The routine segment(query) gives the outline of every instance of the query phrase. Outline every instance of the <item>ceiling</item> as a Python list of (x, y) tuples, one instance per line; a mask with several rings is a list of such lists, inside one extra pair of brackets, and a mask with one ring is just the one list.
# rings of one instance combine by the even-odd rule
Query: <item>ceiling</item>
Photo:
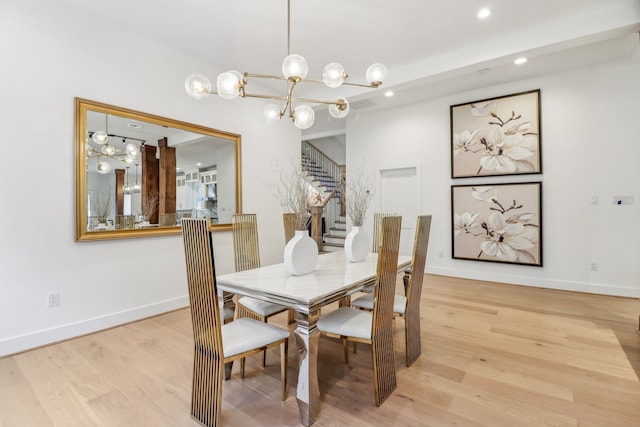
[[(315, 84), (298, 85), (296, 96), (330, 100), (343, 96), (349, 99), (353, 110), (406, 104), (503, 82), (518, 80), (610, 60), (639, 60), (640, 0), (459, 0), (437, 1), (415, 0), (291, 0), (291, 52), (305, 56), (309, 65), (309, 78), (320, 78), (325, 63), (340, 62), (350, 75), (348, 82), (365, 83), (365, 69), (373, 62), (385, 63), (389, 71), (388, 83), (376, 90), (350, 87), (331, 89)], [(112, 27), (135, 32), (211, 63), (210, 69), (193, 70), (207, 75), (214, 83), (217, 74), (228, 69), (266, 74), (280, 74), (281, 62), (287, 52), (287, 0), (281, 0), (111, 0), (107, 1), (55, 0), (82, 9)], [(282, 92), (283, 82), (265, 83), (258, 89)], [(476, 17), (480, 7), (490, 7), (491, 15), (482, 21)], [(513, 59), (525, 55), (529, 62), (519, 66), (513, 65)], [(394, 89), (395, 97), (382, 97), (387, 88)]]

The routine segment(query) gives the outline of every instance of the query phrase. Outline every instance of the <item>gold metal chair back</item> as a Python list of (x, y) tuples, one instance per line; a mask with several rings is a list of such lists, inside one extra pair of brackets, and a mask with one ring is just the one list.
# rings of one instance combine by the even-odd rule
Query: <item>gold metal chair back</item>
[(242, 271), (260, 267), (260, 260), (258, 236), (257, 221), (257, 214), (234, 214), (232, 217), (232, 227), (235, 267), (236, 271)]
[(408, 280), (408, 285), (406, 290), (405, 325), (406, 359), (406, 366), (411, 366), (420, 355), (421, 351), (420, 312), (420, 303), (426, 258), (429, 240), (432, 215), (424, 215), (417, 218), (417, 222), (411, 266), (411, 273)]
[(135, 216), (133, 215), (116, 215), (116, 222), (117, 228), (122, 229), (133, 229), (135, 226)]
[(177, 222), (177, 213), (161, 213), (163, 214), (159, 214), (159, 225), (162, 226), (175, 226)]
[(285, 236), (285, 244), (291, 240), (295, 235), (295, 231), (296, 213), (283, 213), (284, 232)]
[(380, 245), (381, 222), (382, 218), (390, 216), (396, 216), (396, 213), (380, 212), (376, 212), (374, 215), (373, 233), (372, 240), (372, 253), (378, 253)]
[(218, 424), (222, 403), (222, 385), (224, 370), (224, 357), (221, 327), (222, 323), (217, 291), (212, 241), (206, 219), (185, 219), (181, 222), (186, 262), (188, 287), (194, 338), (194, 364), (192, 390), (191, 415), (204, 425), (211, 426)]
[[(236, 271), (242, 271), (260, 267), (260, 261), (257, 222), (257, 214), (234, 214), (232, 217), (232, 229), (234, 249), (234, 258)], [(248, 317), (265, 322), (267, 321), (266, 317), (254, 312), (242, 304), (239, 304), (237, 314), (238, 318)], [(289, 309), (289, 323), (293, 323), (295, 315), (293, 311)], [(287, 310), (283, 306), (282, 309), (274, 312), (271, 315)], [(263, 359), (263, 367), (267, 360)]]
[(402, 216), (386, 216), (381, 218), (380, 225), (381, 234), (380, 239), (380, 249), (377, 267), (372, 329), (372, 350), (374, 377), (375, 402), (378, 407), (397, 388), (393, 341), (393, 310), (397, 271), (397, 266)]

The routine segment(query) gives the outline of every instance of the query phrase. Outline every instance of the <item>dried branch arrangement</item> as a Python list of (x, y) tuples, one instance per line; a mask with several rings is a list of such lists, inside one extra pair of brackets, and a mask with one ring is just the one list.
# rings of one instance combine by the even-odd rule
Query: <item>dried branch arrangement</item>
[(287, 174), (280, 168), (279, 185), (271, 185), (270, 190), (278, 200), (281, 206), (288, 212), (296, 214), (295, 226), (296, 230), (306, 230), (310, 216), (309, 184), (302, 165), (299, 165), (294, 168), (290, 174)]
[(158, 207), (159, 203), (159, 197), (158, 193), (153, 192), (145, 195), (141, 202), (141, 214), (147, 221), (151, 218)]
[(96, 195), (93, 204), (94, 213), (97, 218), (99, 223), (106, 223), (109, 215), (112, 211), (113, 201), (110, 192), (108, 192), (101, 195)]
[(345, 204), (346, 214), (350, 217), (353, 226), (361, 226), (364, 222), (369, 205), (373, 195), (371, 190), (372, 186), (370, 182), (360, 175), (352, 183), (347, 184), (343, 181), (339, 183), (341, 192), (341, 201)]

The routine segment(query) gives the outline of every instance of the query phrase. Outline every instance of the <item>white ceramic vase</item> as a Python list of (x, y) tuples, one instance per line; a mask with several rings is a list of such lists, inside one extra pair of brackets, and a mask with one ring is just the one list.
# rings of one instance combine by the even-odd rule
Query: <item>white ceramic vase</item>
[(317, 244), (309, 235), (307, 230), (296, 230), (294, 236), (286, 245), (284, 251), (284, 262), (285, 266), (290, 273), (297, 276), (304, 275), (312, 272), (315, 268), (318, 256), (318, 248)]
[(348, 262), (359, 262), (364, 261), (369, 251), (370, 243), (367, 233), (359, 226), (352, 226), (351, 230), (345, 239), (344, 249), (346, 258)]

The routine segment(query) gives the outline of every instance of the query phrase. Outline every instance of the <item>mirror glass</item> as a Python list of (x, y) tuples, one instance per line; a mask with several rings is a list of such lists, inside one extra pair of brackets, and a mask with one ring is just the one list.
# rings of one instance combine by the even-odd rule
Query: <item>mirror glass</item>
[(240, 149), (241, 139), (239, 135), (88, 100), (76, 98), (75, 112), (76, 200), (76, 240), (80, 241), (178, 234), (182, 218), (195, 217), (208, 219), (211, 230), (230, 230), (232, 214), (241, 212)]

